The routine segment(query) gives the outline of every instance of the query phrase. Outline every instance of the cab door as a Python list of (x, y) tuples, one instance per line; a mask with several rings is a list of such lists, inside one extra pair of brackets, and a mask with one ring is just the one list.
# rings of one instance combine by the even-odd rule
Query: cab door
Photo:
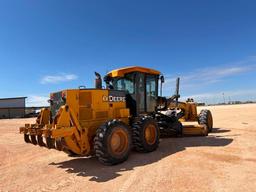
[(146, 75), (145, 86), (146, 90), (145, 94), (146, 100), (146, 110), (147, 112), (151, 112), (155, 111), (155, 109), (157, 102), (157, 94), (158, 89), (157, 84), (157, 76), (153, 75)]
[(137, 74), (136, 72), (136, 98), (137, 110), (138, 114), (143, 113), (147, 112), (146, 111), (146, 107), (145, 92), (145, 74), (143, 73), (138, 72)]
[(138, 113), (152, 112), (155, 111), (156, 104), (157, 100), (157, 89), (158, 91), (157, 84), (157, 76), (143, 73), (137, 73), (136, 76), (136, 97), (137, 109)]

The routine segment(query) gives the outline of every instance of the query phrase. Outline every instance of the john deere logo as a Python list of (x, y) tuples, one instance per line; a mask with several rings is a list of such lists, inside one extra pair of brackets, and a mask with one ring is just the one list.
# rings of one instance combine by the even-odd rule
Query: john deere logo
[(103, 96), (103, 101), (106, 102), (125, 102), (125, 100), (126, 102), (125, 97), (118, 96), (114, 96), (108, 95), (110, 96)]

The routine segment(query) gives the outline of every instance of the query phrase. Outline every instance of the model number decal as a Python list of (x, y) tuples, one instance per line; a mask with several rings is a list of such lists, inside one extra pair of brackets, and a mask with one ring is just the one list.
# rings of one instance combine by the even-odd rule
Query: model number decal
[(113, 96), (109, 95), (111, 96), (103, 96), (103, 101), (106, 102), (125, 102), (125, 100), (126, 102), (125, 97), (117, 96)]

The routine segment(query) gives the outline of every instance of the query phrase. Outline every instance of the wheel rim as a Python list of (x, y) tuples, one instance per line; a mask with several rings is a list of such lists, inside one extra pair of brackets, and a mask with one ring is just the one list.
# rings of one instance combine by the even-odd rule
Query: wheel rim
[(128, 137), (127, 133), (122, 129), (120, 128), (116, 130), (112, 133), (110, 140), (110, 144), (111, 150), (115, 155), (119, 155), (126, 151), (128, 147)]
[(156, 135), (157, 135), (156, 133), (156, 129), (154, 125), (153, 124), (149, 124), (145, 129), (145, 138), (148, 144), (154, 144), (156, 140)]

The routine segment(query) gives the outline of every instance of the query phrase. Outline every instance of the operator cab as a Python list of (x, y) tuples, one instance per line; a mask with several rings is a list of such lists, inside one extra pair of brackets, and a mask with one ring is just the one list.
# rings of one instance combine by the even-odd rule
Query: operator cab
[(160, 72), (152, 69), (141, 67), (127, 67), (119, 69), (109, 72), (104, 79), (107, 85), (107, 88), (117, 90), (126, 91), (126, 98), (127, 106), (130, 110), (130, 111), (133, 116), (137, 116), (140, 114), (154, 112), (157, 104), (158, 92), (158, 83)]

